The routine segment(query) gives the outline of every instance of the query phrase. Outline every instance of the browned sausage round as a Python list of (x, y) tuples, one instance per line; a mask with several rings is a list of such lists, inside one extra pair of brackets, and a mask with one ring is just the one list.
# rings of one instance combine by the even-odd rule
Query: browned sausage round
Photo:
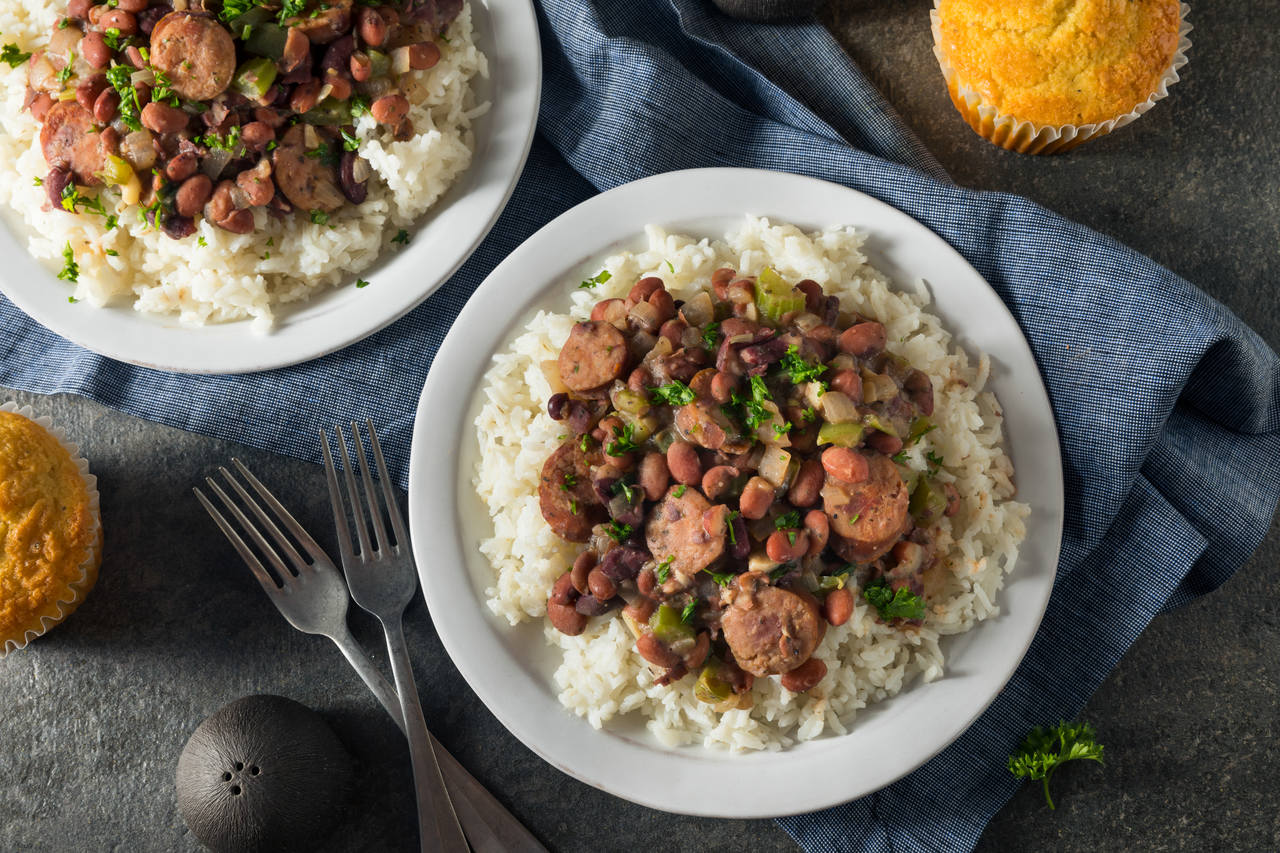
[(892, 460), (880, 454), (874, 454), (868, 459), (869, 479), (854, 485), (829, 477), (823, 489), (824, 506), (834, 533), (843, 538), (842, 554), (848, 559), (864, 562), (872, 560), (887, 552), (910, 525), (908, 490)]
[(288, 201), (301, 210), (331, 212), (337, 210), (345, 203), (345, 198), (337, 184), (337, 176), (333, 167), (323, 162), (321, 158), (307, 156), (304, 127), (296, 124), (288, 130), (273, 153), (273, 163), (275, 181)]
[(622, 373), (628, 357), (627, 341), (616, 328), (606, 323), (595, 321), (586, 321), (575, 324), (559, 355), (558, 366), (562, 382), (572, 391), (585, 391), (596, 388), (618, 378)]
[(800, 507), (812, 506), (818, 500), (825, 477), (823, 465), (817, 460), (813, 459), (806, 459), (800, 466), (795, 478), (787, 494), (787, 499), (793, 506)]
[(722, 531), (718, 535), (708, 532), (703, 522), (703, 516), (712, 506), (697, 489), (676, 486), (672, 488), (650, 513), (645, 533), (650, 552), (658, 562), (672, 557), (671, 570), (687, 579), (716, 561), (723, 554), (725, 537)]
[(351, 16), (354, 0), (328, 0), (311, 12), (307, 12), (300, 16), (287, 19), (284, 23), (286, 27), (299, 30), (314, 44), (329, 44), (348, 33), (351, 28)]
[(722, 631), (737, 663), (744, 670), (756, 676), (780, 674), (794, 670), (811, 657), (825, 633), (825, 624), (816, 601), (811, 597), (768, 585), (766, 576), (757, 572), (748, 572), (738, 578), (738, 587), (732, 603), (722, 616)]
[(590, 537), (592, 527), (604, 520), (605, 514), (591, 486), (591, 459), (581, 449), (577, 442), (572, 440), (564, 443), (548, 458), (541, 473), (539, 496), (541, 512), (553, 532), (562, 538), (574, 542), (586, 542)]
[(875, 322), (866, 322), (853, 325), (841, 334), (838, 341), (839, 349), (856, 356), (874, 355), (884, 349), (887, 339), (885, 327), (881, 323)]
[(176, 11), (167, 15), (156, 24), (151, 34), (150, 59), (152, 65), (167, 75), (172, 89), (185, 99), (196, 101), (212, 100), (228, 88), (236, 68), (235, 45), (229, 32), (212, 17), (185, 11)]
[(827, 673), (827, 666), (820, 658), (811, 658), (795, 669), (782, 675), (780, 679), (781, 685), (794, 694), (808, 691), (817, 685)]
[(64, 166), (70, 170), (77, 184), (95, 187), (102, 182), (97, 176), (107, 168), (107, 155), (116, 153), (108, 144), (110, 138), (101, 133), (92, 132), (95, 117), (74, 100), (55, 102), (45, 115), (40, 134), (41, 145), (47, 163), (51, 166)]

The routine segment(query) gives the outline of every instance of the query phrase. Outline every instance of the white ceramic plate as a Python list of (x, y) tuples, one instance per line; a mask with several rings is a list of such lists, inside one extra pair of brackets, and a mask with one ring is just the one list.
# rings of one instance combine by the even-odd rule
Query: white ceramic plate
[[(757, 818), (813, 811), (875, 791), (911, 771), (957, 738), (997, 695), (1017, 667), (1038, 627), (1055, 577), (1063, 514), (1062, 478), (1058, 439), (1047, 396), (1030, 350), (1011, 315), (985, 281), (945, 242), (900, 211), (848, 188), (789, 174), (737, 169), (709, 169), (664, 174), (616, 188), (575, 207), (536, 233), (491, 274), (460, 315), (433, 363), (418, 409), (412, 452), (409, 496), (412, 536), (426, 600), (442, 642), (472, 689), (515, 736), (549, 762), (586, 783), (653, 808), (696, 815)], [(1001, 615), (945, 642), (947, 675), (859, 712), (849, 735), (823, 737), (777, 753), (735, 754), (696, 747), (665, 748), (647, 734), (640, 720), (622, 719), (600, 731), (558, 704), (551, 675), (557, 660), (541, 638), (542, 622), (513, 629), (483, 605), (483, 591), (493, 572), (476, 545), (492, 531), (488, 516), (470, 482), (477, 454), (472, 423), (481, 403), (477, 389), (492, 358), (538, 308), (567, 311), (571, 289), (610, 253), (644, 247), (643, 226), (655, 222), (674, 232), (720, 238), (748, 212), (810, 228), (849, 223), (870, 233), (866, 251), (873, 265), (901, 284), (923, 277), (937, 301), (932, 307), (969, 351), (982, 349), (992, 356), (991, 385), (1003, 406), (1021, 500), (1033, 507), (1019, 561), (1000, 595)]]
[(0, 231), (0, 289), (18, 307), (52, 331), (99, 354), (122, 361), (177, 372), (229, 374), (266, 370), (303, 362), (343, 348), (383, 328), (414, 308), (453, 274), (487, 234), (507, 202), (525, 163), (536, 125), (541, 83), (540, 47), (535, 13), (529, 0), (471, 0), (476, 44), (489, 58), (490, 78), (476, 78), (477, 101), (491, 101), (492, 109), (474, 122), (476, 148), (471, 166), (416, 225), (409, 248), (389, 254), (359, 277), (376, 281), (377, 287), (358, 289), (347, 285), (329, 289), (300, 304), (277, 308), (277, 329), (266, 335), (253, 333), (248, 321), (194, 328), (183, 326), (176, 318), (142, 315), (125, 303), (97, 309), (67, 303), (66, 286), (28, 254), (11, 218)]

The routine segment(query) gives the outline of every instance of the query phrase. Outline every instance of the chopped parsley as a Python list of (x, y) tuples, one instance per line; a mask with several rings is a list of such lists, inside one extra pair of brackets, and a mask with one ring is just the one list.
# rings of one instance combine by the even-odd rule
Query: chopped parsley
[(719, 573), (708, 570), (704, 570), (709, 574), (713, 581), (722, 587), (726, 587), (732, 584), (738, 576), (733, 573)]
[(193, 141), (210, 149), (218, 149), (233, 152), (240, 146), (241, 127), (233, 125), (225, 136), (221, 136), (215, 133), (210, 133), (196, 137)]
[(731, 545), (737, 545), (736, 536), (733, 523), (740, 515), (739, 511), (734, 510), (728, 512), (725, 519), (727, 532)]
[(770, 578), (771, 582), (776, 583), (789, 573), (795, 569), (795, 564), (789, 562), (778, 566), (770, 572)]
[(44, 181), (41, 177), (37, 176), (33, 178), (33, 185), (37, 187), (43, 186)]
[(1023, 777), (1042, 781), (1045, 798), (1050, 809), (1056, 808), (1049, 793), (1049, 781), (1056, 769), (1068, 761), (1086, 759), (1103, 763), (1103, 746), (1097, 743), (1095, 730), (1087, 723), (1067, 723), (1061, 720), (1059, 725), (1046, 730), (1038, 726), (1031, 731), (1014, 754), (1009, 756), (1008, 769), (1016, 777)]
[(605, 453), (610, 456), (616, 457), (628, 452), (638, 450), (639, 446), (634, 441), (634, 423), (627, 422), (621, 428), (617, 427), (613, 428), (614, 439), (605, 447)]
[(74, 64), (76, 57), (75, 51), (69, 51), (66, 66), (54, 76), (61, 83), (66, 83), (74, 72)]
[(633, 530), (632, 526), (614, 520), (609, 523), (606, 528), (606, 532), (611, 538), (620, 543), (630, 536)]
[(787, 513), (777, 516), (774, 521), (775, 529), (780, 530), (795, 529), (801, 527), (801, 522), (799, 510), (794, 510)]
[(283, 0), (283, 4), (278, 17), (279, 23), (283, 26), (287, 19), (300, 16), (305, 10), (306, 0)]
[(11, 68), (15, 68), (28, 60), (33, 55), (29, 52), (20, 51), (16, 44), (10, 43), (4, 45), (0, 52), (0, 60), (8, 64)]
[(687, 624), (691, 622), (694, 615), (695, 615), (697, 603), (696, 599), (690, 599), (682, 610), (680, 616), (682, 623)]
[(864, 599), (874, 606), (883, 620), (902, 619), (914, 620), (922, 618), (925, 614), (925, 604), (923, 599), (905, 587), (893, 590), (882, 577), (863, 588)]
[(693, 402), (696, 397), (695, 393), (684, 383), (678, 380), (674, 380), (661, 386), (649, 388), (652, 403), (664, 403), (674, 406), (682, 406)]
[(136, 131), (142, 130), (140, 119), (141, 110), (138, 99), (138, 94), (131, 81), (131, 68), (121, 65), (114, 65), (105, 72), (108, 82), (120, 97), (120, 103), (118, 109), (122, 122), (131, 130)]
[(824, 576), (820, 578), (819, 584), (822, 589), (843, 589), (850, 573), (854, 570), (854, 566), (850, 564), (837, 571)]
[(773, 429), (776, 435), (780, 437), (791, 431), (794, 425), (789, 422), (784, 422), (781, 424), (774, 424)]
[(355, 285), (357, 289), (363, 288), (369, 286), (370, 282), (367, 280), (357, 278)]
[(579, 288), (591, 289), (601, 284), (606, 282), (612, 278), (611, 274), (607, 269), (602, 271), (595, 276), (585, 280), (580, 283)]
[(714, 350), (716, 347), (716, 341), (719, 333), (720, 322), (712, 322), (705, 326), (701, 336), (704, 347), (709, 350)]
[(570, 499), (570, 505), (571, 513), (575, 515), (579, 514), (578, 502), (574, 499)]
[(206, 238), (201, 234), (198, 238), (197, 242), (200, 247), (207, 247), (207, 242)]
[[(626, 483), (625, 480), (620, 479), (613, 485), (613, 490), (615, 495), (621, 494), (628, 503), (636, 503), (634, 495), (637, 488), (636, 486)], [(571, 474), (566, 476), (566, 478), (571, 477)]]
[(67, 296), (67, 300), (69, 304), (75, 304), (79, 301), (76, 297), (72, 296)]
[(928, 451), (925, 455), (928, 462), (935, 470), (943, 465), (943, 458), (933, 451)]
[(813, 422), (816, 418), (817, 414), (813, 407), (806, 407), (801, 414), (801, 419), (806, 422)]
[(687, 486), (684, 484), (680, 484), (673, 492), (674, 497), (678, 498), (682, 498), (687, 490)]
[(166, 74), (161, 70), (151, 67), (152, 72), (155, 78), (155, 83), (151, 93), (152, 102), (165, 102), (175, 108), (180, 107), (181, 101), (178, 95), (171, 87), (171, 82)]
[(266, 243), (267, 247), (272, 247), (275, 245), (274, 241), (274, 237), (269, 237)]
[(566, 488), (575, 486), (577, 482), (577, 478), (575, 474), (571, 472), (566, 472), (562, 478), (563, 484), (562, 488)]
[(359, 149), (360, 141), (358, 137), (344, 129), (340, 131), (343, 142), (343, 149), (348, 152), (354, 152)]
[(789, 346), (779, 363), (783, 373), (788, 376), (794, 385), (799, 385), (806, 382), (815, 381), (828, 369), (824, 364), (810, 364), (798, 355), (798, 345)]
[(584, 453), (588, 452), (593, 438), (588, 434), (583, 434), (579, 443), (580, 450)]
[(370, 102), (368, 98), (363, 95), (357, 94), (352, 96), (349, 102), (350, 114), (353, 119), (358, 118), (369, 111)]
[(224, 22), (228, 23), (245, 14), (253, 8), (258, 5), (257, 0), (224, 0), (222, 8), (219, 14), (219, 18)]
[(310, 220), (313, 224), (322, 225), (327, 225), (329, 221), (329, 215), (324, 211), (316, 209), (310, 211)]
[(118, 257), (118, 252), (113, 249), (106, 249), (104, 254), (111, 257)]
[(339, 163), (341, 156), (339, 152), (332, 150), (327, 142), (320, 142), (316, 148), (305, 152), (305, 156), (312, 159), (317, 159), (326, 165), (335, 166)]
[(655, 575), (659, 583), (665, 583), (668, 579), (670, 575), (671, 566), (674, 560), (674, 556), (667, 556), (656, 568)]
[(68, 184), (63, 190), (61, 196), (61, 205), (64, 210), (73, 213), (80, 213), (82, 208), (86, 212), (106, 217), (108, 215), (99, 198), (83, 195), (74, 184)]
[(907, 450), (902, 450), (892, 456), (891, 458), (896, 464), (905, 465), (907, 462)]
[(400, 244), (406, 246), (410, 243), (410, 237), (406, 229), (400, 229), (392, 239), (391, 242)]
[(122, 38), (121, 31), (117, 28), (108, 28), (103, 32), (105, 42), (110, 49), (114, 51), (119, 51), (124, 49), (130, 43), (130, 37), (126, 36)]
[(671, 273), (675, 273), (675, 269), (672, 263), (668, 260), (666, 260), (665, 263), (668, 269)]
[(79, 267), (70, 243), (68, 240), (63, 251), (64, 265), (62, 270), (58, 273), (57, 278), (72, 283), (78, 282)]
[(772, 418), (772, 413), (764, 407), (763, 403), (771, 398), (762, 376), (757, 376), (750, 377), (751, 397), (746, 397), (735, 391), (731, 396), (731, 403), (729, 408), (735, 411), (750, 431), (754, 432), (759, 426)]

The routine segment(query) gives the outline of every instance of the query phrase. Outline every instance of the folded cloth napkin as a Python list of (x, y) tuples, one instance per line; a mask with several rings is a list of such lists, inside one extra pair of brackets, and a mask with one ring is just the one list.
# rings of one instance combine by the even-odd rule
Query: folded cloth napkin
[(260, 375), (216, 377), (169, 375), (105, 360), (58, 339), (0, 300), (0, 384), (42, 392), (71, 391), (153, 420), (314, 460), (318, 428), (377, 412), (398, 477), (404, 483), (415, 402), (431, 360), (456, 313), (485, 275), (519, 242), (563, 210), (600, 190), (665, 170), (716, 165), (751, 166), (808, 174), (862, 190), (909, 213), (947, 240), (985, 276), (1020, 322), (1045, 380), (1060, 430), (1066, 481), (1066, 525), (1058, 578), (1041, 630), (1016, 675), (988, 711), (953, 745), (898, 783), (856, 802), (780, 822), (807, 850), (899, 850), (968, 849), (1017, 785), (1004, 761), (1031, 726), (1073, 717), (1155, 614), (1217, 587), (1250, 555), (1267, 531), (1280, 491), (1280, 358), (1230, 312), (1190, 284), (1125, 247), (1017, 197), (958, 189), (905, 128), (826, 31), (815, 23), (767, 26), (730, 20), (704, 0), (639, 3), (624, 0), (541, 0), (540, 11), (545, 76), (540, 131), (523, 178), (506, 212), (474, 257), (429, 301), (393, 326), (353, 347), (308, 364)]

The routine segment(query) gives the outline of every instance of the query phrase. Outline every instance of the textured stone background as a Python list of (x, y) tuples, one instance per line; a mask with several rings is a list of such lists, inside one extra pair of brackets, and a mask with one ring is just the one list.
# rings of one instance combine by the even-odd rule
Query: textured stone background
[[(278, 490), (313, 532), (329, 530), (320, 468), (132, 419), (79, 399), (2, 393), (50, 414), (81, 442), (100, 479), (108, 541), (99, 586), (76, 615), (31, 648), (0, 661), (0, 851), (167, 851), (200, 849), (177, 813), (171, 784), (177, 755), (194, 725), (224, 703), (248, 693), (279, 692), (322, 710), (360, 762), (360, 780), (349, 818), (325, 850), (416, 850), (408, 758), (401, 739), (327, 640), (298, 634), (285, 624), (191, 497), (189, 487), (236, 454)], [(1169, 99), (1131, 127), (1059, 159), (1028, 159), (992, 148), (973, 135), (949, 106), (930, 48), (926, 0), (831, 0), (822, 17), (961, 184), (1022, 194), (1130, 244), (1219, 297), (1253, 325), (1273, 347), (1280, 347), (1277, 241), (1280, 224), (1280, 122), (1272, 108), (1280, 77), (1274, 58), (1275, 16), (1265, 0), (1196, 3), (1191, 62)], [(1274, 527), (1264, 546), (1225, 588), (1154, 622), (1083, 712), (1107, 746), (1107, 766), (1069, 766), (1053, 780), (1059, 810), (1048, 812), (1036, 787), (1024, 786), (991, 823), (980, 850), (1280, 850), (1276, 776), (1280, 665), (1280, 527)], [(769, 821), (717, 821), (675, 817), (634, 806), (575, 782), (544, 764), (507, 734), (470, 693), (445, 657), (420, 602), (409, 611), (408, 630), (424, 705), (439, 738), (555, 851), (636, 849), (791, 850), (795, 845)], [(352, 626), (370, 649), (381, 643), (373, 621), (353, 612)]]

